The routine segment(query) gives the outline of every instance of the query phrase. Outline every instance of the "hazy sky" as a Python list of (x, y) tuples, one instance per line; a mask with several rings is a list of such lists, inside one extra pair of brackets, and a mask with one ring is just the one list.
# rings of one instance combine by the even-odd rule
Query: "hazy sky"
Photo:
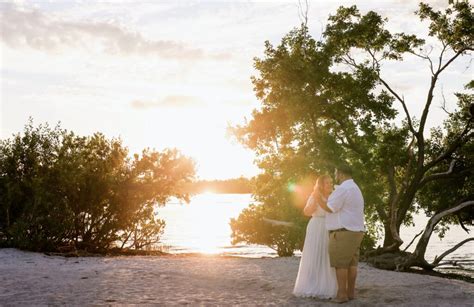
[[(92, 3), (94, 1), (16, 1), (0, 3), (1, 45), (1, 110), (0, 137), (4, 138), (22, 130), (29, 116), (33, 117), (36, 124), (46, 122), (53, 124), (61, 121), (63, 127), (84, 135), (99, 131), (109, 136), (121, 137), (133, 153), (146, 147), (155, 148), (175, 147), (198, 162), (198, 175), (203, 179), (251, 176), (258, 172), (253, 164), (254, 154), (226, 136), (226, 125), (242, 123), (259, 104), (253, 94), (250, 76), (254, 75), (253, 58), (262, 55), (265, 39), (277, 44), (284, 35), (300, 23), (297, 0), (289, 1), (113, 1)], [(389, 29), (422, 35), (426, 34), (428, 28), (413, 13), (417, 7), (417, 1), (382, 1), (310, 1), (309, 26), (314, 37), (319, 38), (328, 16), (340, 6), (356, 4), (362, 11), (375, 10), (389, 19)], [(406, 98), (413, 115), (419, 116), (429, 79), (427, 65), (414, 58), (408, 58), (405, 64), (387, 64), (384, 74)], [(448, 102), (453, 102), (452, 93), (459, 90), (472, 76), (472, 69), (468, 58), (464, 58), (449, 69), (441, 80), (442, 87)], [(439, 124), (444, 116), (438, 99), (429, 120), (431, 125)], [(447, 1), (429, 1), (438, 7), (444, 6)], [(435, 94), (440, 98), (441, 86)]]

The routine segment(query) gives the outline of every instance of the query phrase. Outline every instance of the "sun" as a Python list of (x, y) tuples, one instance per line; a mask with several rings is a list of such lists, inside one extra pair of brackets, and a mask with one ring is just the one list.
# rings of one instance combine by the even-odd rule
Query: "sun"
[(210, 189), (208, 189), (204, 190), (201, 194), (206, 195), (212, 195), (216, 194), (214, 190)]
[[(168, 112), (165, 117), (161, 112), (155, 115), (164, 119), (155, 123), (156, 127), (153, 131), (153, 137), (157, 143), (172, 143), (185, 155), (194, 159), (196, 163), (197, 175), (204, 180), (237, 178), (241, 176), (248, 177), (252, 177), (258, 172), (258, 168), (254, 164), (255, 154), (251, 151), (243, 146), (227, 135), (227, 130), (228, 120), (236, 120), (240, 118), (228, 113), (231, 112), (225, 108), (200, 108), (184, 107), (175, 109), (173, 114)], [(179, 117), (179, 122), (175, 119)]]

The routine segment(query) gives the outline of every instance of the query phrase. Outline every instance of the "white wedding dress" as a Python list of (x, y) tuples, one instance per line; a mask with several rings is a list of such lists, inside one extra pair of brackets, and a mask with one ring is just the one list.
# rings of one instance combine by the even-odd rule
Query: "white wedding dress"
[[(337, 283), (335, 269), (330, 266), (328, 248), (329, 235), (325, 223), (325, 212), (319, 207), (312, 216), (307, 226), (306, 235), (298, 272), (293, 293), (295, 296), (304, 297), (314, 297), (324, 299), (336, 297), (337, 291)], [(308, 202), (312, 201), (311, 197)]]

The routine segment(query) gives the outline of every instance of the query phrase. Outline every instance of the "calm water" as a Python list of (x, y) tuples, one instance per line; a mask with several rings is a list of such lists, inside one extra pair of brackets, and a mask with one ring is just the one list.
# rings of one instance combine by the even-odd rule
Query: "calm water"
[[(245, 245), (231, 246), (231, 229), (229, 223), (230, 219), (238, 217), (239, 213), (250, 204), (253, 200), (250, 194), (208, 194), (197, 195), (193, 197), (190, 204), (182, 204), (176, 201), (171, 201), (164, 207), (158, 209), (158, 216), (166, 221), (165, 233), (162, 238), (162, 244), (170, 253), (191, 253), (222, 254), (245, 257), (277, 257), (276, 252), (268, 247), (253, 245)], [(432, 236), (426, 254), (426, 259), (430, 261), (443, 252), (469, 236), (462, 228), (453, 226), (441, 241), (436, 234)], [(427, 218), (421, 215), (415, 217), (415, 227), (402, 227), (401, 236), (406, 246), (412, 239), (426, 224)], [(474, 241), (467, 243), (455, 252), (447, 256), (446, 260), (457, 259), (474, 259)], [(415, 242), (408, 251), (412, 251), (417, 243)]]
[(207, 193), (194, 196), (189, 204), (182, 204), (176, 201), (171, 201), (164, 207), (158, 209), (158, 216), (166, 221), (165, 232), (161, 241), (164, 246), (172, 253), (191, 253), (222, 254), (247, 257), (262, 257), (267, 256), (276, 257), (277, 255), (275, 251), (265, 246), (251, 245), (244, 245), (232, 246), (231, 241), (231, 229), (229, 223), (231, 218), (235, 218), (239, 216), (240, 212), (250, 204), (253, 200), (250, 194), (216, 194)]

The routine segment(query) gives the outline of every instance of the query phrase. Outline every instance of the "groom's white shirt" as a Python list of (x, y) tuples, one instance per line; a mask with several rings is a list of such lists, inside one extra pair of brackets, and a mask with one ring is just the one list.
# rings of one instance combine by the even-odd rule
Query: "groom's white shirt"
[(334, 230), (342, 228), (352, 231), (365, 231), (364, 222), (364, 200), (361, 192), (358, 186), (352, 179), (347, 179), (332, 192), (328, 199), (327, 205), (332, 211), (332, 213), (326, 213), (326, 226), (328, 230)]

